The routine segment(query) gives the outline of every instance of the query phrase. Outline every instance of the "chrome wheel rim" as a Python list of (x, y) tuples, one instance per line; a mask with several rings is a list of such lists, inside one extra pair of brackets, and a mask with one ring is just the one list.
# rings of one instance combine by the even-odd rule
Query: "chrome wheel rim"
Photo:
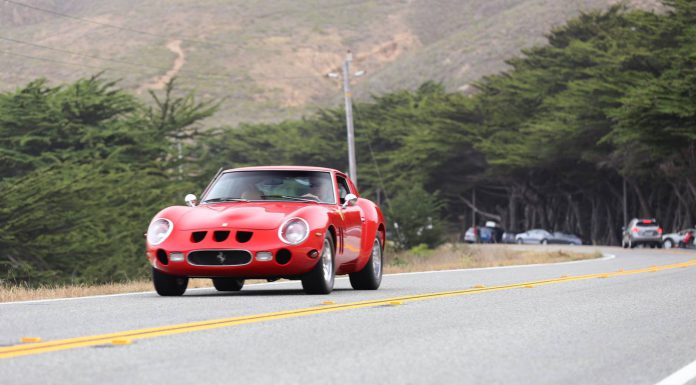
[(382, 259), (380, 242), (376, 239), (373, 244), (372, 253), (372, 260), (373, 270), (377, 278), (381, 277), (382, 271)]
[(328, 283), (332, 280), (333, 266), (332, 250), (330, 243), (327, 238), (324, 242), (322, 252), (322, 269), (324, 281)]

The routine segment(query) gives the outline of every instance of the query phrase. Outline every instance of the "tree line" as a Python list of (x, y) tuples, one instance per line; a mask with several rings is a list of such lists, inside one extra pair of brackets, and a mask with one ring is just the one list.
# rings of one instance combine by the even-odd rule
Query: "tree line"
[[(399, 246), (433, 245), (466, 229), (475, 210), (479, 220), (494, 219), (513, 232), (535, 227), (574, 232), (590, 244), (618, 244), (623, 223), (623, 198), (625, 192), (629, 219), (634, 216), (656, 217), (667, 231), (693, 225), (696, 210), (696, 1), (668, 0), (664, 14), (614, 7), (606, 11), (586, 13), (549, 33), (546, 45), (523, 51), (522, 56), (508, 60), (509, 71), (481, 79), (472, 93), (448, 92), (443, 85), (428, 81), (415, 90), (398, 91), (354, 104), (359, 187), (362, 195), (380, 202), (388, 216), (391, 237)], [(171, 82), (162, 94), (151, 93), (150, 101), (141, 101), (100, 76), (61, 86), (50, 86), (42, 79), (10, 92), (0, 94), (0, 224), (0, 279), (12, 282), (80, 281), (85, 282), (133, 279), (146, 273), (142, 236), (152, 215), (165, 205), (180, 204), (184, 193), (201, 191), (218, 168), (265, 164), (305, 164), (347, 169), (345, 119), (341, 107), (325, 109), (305, 118), (272, 124), (250, 124), (201, 130), (201, 121), (217, 111), (216, 101), (199, 101), (191, 94), (176, 98)]]

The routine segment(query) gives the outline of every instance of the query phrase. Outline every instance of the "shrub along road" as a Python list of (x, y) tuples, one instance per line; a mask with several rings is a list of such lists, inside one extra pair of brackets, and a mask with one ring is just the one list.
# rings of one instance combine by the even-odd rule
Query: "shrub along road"
[[(196, 289), (179, 298), (162, 298), (150, 293), (0, 304), (0, 377), (6, 383), (142, 383), (146, 382), (261, 383), (472, 383), (656, 383), (695, 360), (696, 310), (692, 304), (696, 289), (696, 253), (672, 250), (606, 248), (602, 251), (616, 257), (562, 264), (386, 275), (381, 290), (372, 293), (351, 290), (346, 279), (337, 279), (337, 290), (330, 296), (306, 296), (295, 281), (247, 286), (239, 293), (221, 294), (209, 289)], [(19, 344), (21, 337), (40, 337), (43, 342)]]

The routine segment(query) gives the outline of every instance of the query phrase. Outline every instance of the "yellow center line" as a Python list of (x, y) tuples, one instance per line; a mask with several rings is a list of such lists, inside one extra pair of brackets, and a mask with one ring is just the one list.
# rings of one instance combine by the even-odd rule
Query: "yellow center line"
[(0, 358), (8, 358), (90, 346), (102, 345), (148, 338), (247, 324), (326, 313), (381, 306), (390, 306), (407, 302), (498, 291), (575, 281), (631, 275), (688, 267), (696, 265), (696, 259), (685, 262), (639, 269), (572, 276), (565, 276), (557, 278), (513, 284), (487, 287), (478, 287), (459, 290), (410, 295), (374, 300), (368, 300), (343, 304), (327, 305), (283, 311), (179, 324), (148, 328), (105, 334), (26, 344), (21, 344), (0, 348)]

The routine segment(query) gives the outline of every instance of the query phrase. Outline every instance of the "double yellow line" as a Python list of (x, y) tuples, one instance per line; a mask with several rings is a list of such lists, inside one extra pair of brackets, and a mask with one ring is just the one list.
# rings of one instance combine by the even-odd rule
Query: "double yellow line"
[(558, 278), (505, 285), (486, 287), (482, 285), (460, 290), (411, 295), (375, 300), (338, 304), (327, 301), (328, 305), (284, 311), (219, 319), (126, 331), (114, 333), (72, 338), (34, 343), (21, 344), (0, 348), (0, 358), (8, 358), (90, 346), (120, 344), (127, 344), (134, 340), (144, 339), (176, 334), (247, 324), (326, 313), (381, 306), (393, 306), (408, 302), (482, 293), (522, 288), (530, 288), (538, 286), (565, 282), (639, 274), (679, 268), (684, 268), (696, 265), (696, 259), (686, 262), (631, 270), (573, 276), (563, 276)]

